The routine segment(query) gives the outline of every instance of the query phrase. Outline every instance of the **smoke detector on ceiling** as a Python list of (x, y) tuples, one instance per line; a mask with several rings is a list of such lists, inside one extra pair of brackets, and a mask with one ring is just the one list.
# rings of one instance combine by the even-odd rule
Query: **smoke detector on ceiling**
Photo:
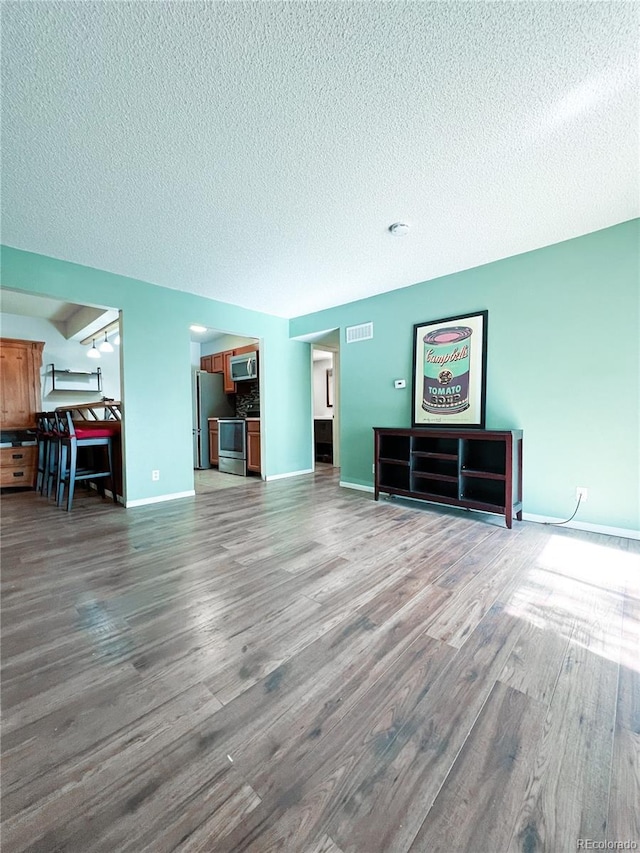
[(409, 225), (405, 223), (400, 222), (396, 222), (389, 226), (388, 230), (392, 235), (397, 236), (403, 236), (407, 234), (409, 230)]

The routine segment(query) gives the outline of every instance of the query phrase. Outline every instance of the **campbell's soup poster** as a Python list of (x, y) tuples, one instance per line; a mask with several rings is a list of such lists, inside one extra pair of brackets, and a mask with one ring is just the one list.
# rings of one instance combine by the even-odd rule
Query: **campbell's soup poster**
[(486, 330), (486, 312), (477, 314), (415, 326), (415, 348), (414, 425), (453, 426), (472, 426), (483, 425), (484, 418), (483, 393), (483, 353)]

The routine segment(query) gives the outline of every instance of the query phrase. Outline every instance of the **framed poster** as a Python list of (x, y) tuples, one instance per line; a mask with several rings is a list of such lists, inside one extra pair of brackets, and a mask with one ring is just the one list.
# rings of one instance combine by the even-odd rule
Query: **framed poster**
[(486, 370), (488, 311), (484, 310), (476, 313), (429, 321), (414, 325), (413, 394), (412, 427), (463, 427), (483, 429), (485, 425)]

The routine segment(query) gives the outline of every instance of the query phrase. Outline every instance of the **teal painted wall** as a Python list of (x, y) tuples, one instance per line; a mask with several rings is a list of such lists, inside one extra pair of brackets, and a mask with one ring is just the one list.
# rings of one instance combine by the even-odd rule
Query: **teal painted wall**
[[(264, 471), (269, 477), (309, 468), (312, 454), (310, 404), (309, 345), (289, 339), (289, 324), (286, 320), (117, 275), (2, 246), (1, 286), (75, 302), (122, 309), (122, 353), (126, 501), (141, 500), (193, 490), (191, 371), (189, 324), (196, 323), (263, 340), (261, 363), (262, 373), (263, 458)], [(151, 470), (160, 469), (160, 481), (151, 482)]]
[[(487, 428), (522, 428), (524, 432), (524, 510), (529, 513), (566, 519), (574, 510), (576, 485), (589, 487), (589, 496), (575, 520), (634, 530), (640, 528), (640, 319), (639, 220), (634, 220), (599, 232), (463, 272), (291, 320), (291, 336), (301, 336), (332, 327), (341, 327), (341, 480), (362, 485), (372, 485), (373, 426), (409, 426), (411, 422), (412, 324), (488, 308)], [(369, 321), (374, 322), (374, 339), (346, 346), (343, 327)], [(399, 391), (392, 386), (394, 378), (407, 378), (407, 389)]]

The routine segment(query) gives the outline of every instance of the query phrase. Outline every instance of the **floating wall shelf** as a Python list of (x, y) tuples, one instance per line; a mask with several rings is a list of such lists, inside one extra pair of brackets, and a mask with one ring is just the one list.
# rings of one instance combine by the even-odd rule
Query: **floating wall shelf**
[(49, 375), (51, 378), (51, 391), (57, 391), (72, 392), (77, 391), (85, 393), (89, 392), (93, 393), (102, 391), (102, 373), (99, 367), (94, 371), (82, 371), (57, 368), (53, 363), (49, 365)]

